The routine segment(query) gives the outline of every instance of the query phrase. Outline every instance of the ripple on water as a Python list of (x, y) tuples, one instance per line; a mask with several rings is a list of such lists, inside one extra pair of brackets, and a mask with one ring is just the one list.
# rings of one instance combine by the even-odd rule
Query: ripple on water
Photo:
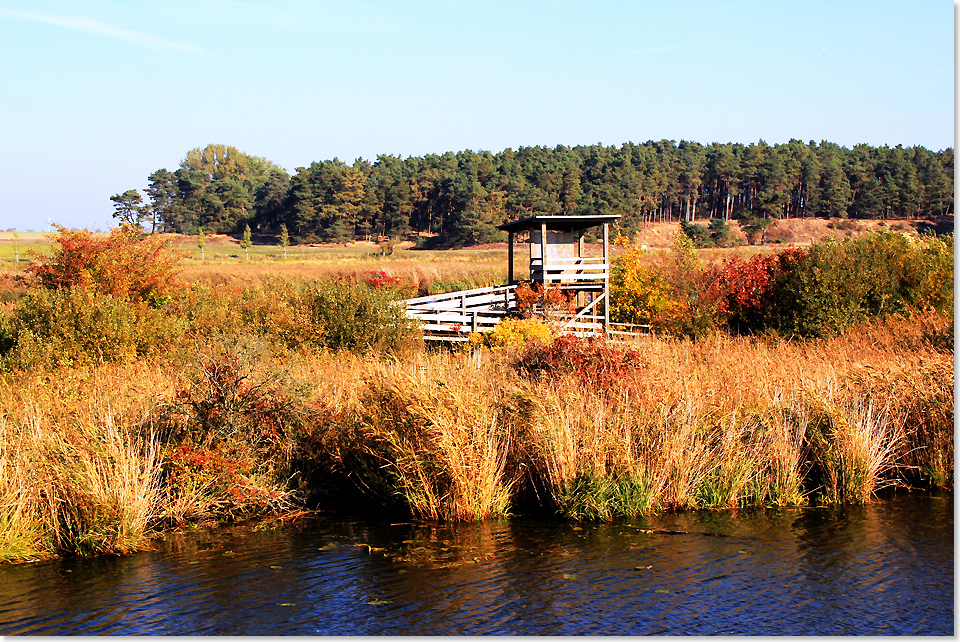
[(649, 634), (953, 634), (953, 501), (947, 498), (901, 497), (864, 507), (738, 512), (682, 513), (613, 524), (579, 525), (519, 519), (464, 525), (411, 524), (397, 525), (326, 519), (264, 531), (242, 528), (169, 535), (153, 551), (128, 557), (60, 561), (0, 567), (0, 634), (178, 634), (182, 635), (301, 634), (429, 635), (452, 634), (628, 635)]

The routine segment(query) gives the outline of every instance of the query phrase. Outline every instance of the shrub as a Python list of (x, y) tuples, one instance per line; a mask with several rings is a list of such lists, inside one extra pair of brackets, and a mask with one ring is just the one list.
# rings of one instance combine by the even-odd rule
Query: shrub
[(680, 220), (680, 228), (682, 232), (692, 243), (695, 248), (705, 248), (714, 247), (715, 244), (710, 232), (707, 228), (701, 225)]
[[(748, 243), (752, 245), (756, 244), (758, 240), (762, 241), (765, 240), (765, 233), (768, 228), (776, 224), (776, 219), (764, 218), (753, 216), (748, 216), (741, 224), (741, 228), (744, 232), (747, 238)], [(827, 227), (833, 227), (831, 222)]]
[(167, 349), (182, 332), (181, 325), (162, 311), (151, 308), (144, 303), (132, 302), (88, 289), (79, 288), (54, 291), (34, 291), (20, 300), (0, 330), (0, 349), (7, 366), (20, 369), (42, 367), (51, 368), (63, 365), (81, 366), (159, 353)]
[(389, 275), (385, 270), (373, 270), (365, 273), (366, 277), (366, 284), (375, 289), (386, 288), (392, 290), (399, 296), (414, 296), (417, 292), (417, 285), (405, 283), (402, 277)]
[(604, 339), (596, 338), (586, 339), (570, 335), (559, 336), (550, 344), (531, 342), (517, 358), (515, 366), (520, 373), (529, 377), (539, 377), (546, 376), (554, 378), (572, 376), (600, 389), (616, 388), (625, 374), (643, 366), (644, 361), (639, 351)]
[(260, 287), (249, 287), (234, 293), (199, 293), (197, 304), (203, 304), (204, 313), (197, 316), (195, 323), (204, 325), (217, 324), (218, 318), (237, 317), (236, 322), (250, 331), (278, 340), (290, 348), (305, 347), (361, 352), (368, 350), (387, 350), (397, 348), (415, 336), (413, 322), (406, 317), (399, 297), (403, 296), (400, 290), (388, 283), (393, 277), (381, 278), (376, 274), (368, 279), (372, 284), (358, 282), (351, 277), (318, 280), (308, 284), (273, 282)]
[(493, 349), (505, 349), (520, 350), (531, 342), (543, 344), (550, 344), (554, 339), (554, 334), (550, 327), (537, 319), (520, 319), (504, 318), (492, 331), (471, 333), (470, 342), (475, 345), (481, 345)]
[(754, 255), (745, 261), (738, 257), (733, 257), (707, 271), (704, 276), (704, 291), (703, 298), (713, 306), (713, 312), (718, 322), (726, 325), (728, 329), (739, 332), (763, 330), (768, 322), (768, 308), (775, 293), (776, 283), (793, 269), (802, 253), (800, 250), (790, 249), (774, 255)]
[(538, 311), (545, 312), (563, 308), (570, 314), (575, 310), (575, 304), (572, 292), (566, 292), (555, 284), (544, 287), (542, 284), (521, 282), (516, 288), (514, 292), (518, 312), (528, 318)]
[(794, 269), (781, 271), (777, 277), (768, 312), (768, 325), (781, 333), (815, 337), (835, 334), (871, 318), (884, 318), (914, 310), (933, 309), (941, 311), (952, 309), (953, 299), (952, 236), (945, 239), (923, 238), (919, 242), (906, 235), (882, 231), (843, 241), (830, 240), (812, 245), (808, 251), (797, 255)]
[(57, 225), (58, 232), (53, 239), (60, 246), (52, 256), (34, 256), (32, 265), (26, 270), (38, 278), (41, 286), (48, 289), (83, 287), (118, 298), (146, 302), (156, 308), (166, 302), (177, 287), (175, 263), (186, 254), (168, 252), (169, 243), (156, 236), (149, 236), (141, 240), (137, 231), (132, 226), (123, 225), (111, 230), (108, 235), (90, 233), (86, 230), (69, 230)]
[(645, 254), (643, 250), (632, 249), (614, 259), (610, 282), (610, 315), (613, 322), (645, 325), (675, 317), (681, 312), (681, 304), (672, 295), (670, 285), (664, 276), (652, 268), (642, 264)]
[(348, 278), (316, 281), (303, 289), (297, 302), (301, 313), (305, 315), (318, 331), (314, 336), (322, 347), (337, 350), (343, 349), (357, 352), (372, 349), (386, 350), (397, 347), (413, 337), (413, 322), (405, 316), (405, 311), (399, 303), (396, 291), (389, 288), (372, 288)]
[(611, 279), (611, 318), (614, 322), (648, 324), (656, 331), (680, 336), (698, 336), (713, 330), (715, 325), (710, 302), (704, 299), (704, 266), (692, 241), (682, 231), (678, 231), (670, 254), (662, 254), (652, 261), (645, 261), (645, 254), (639, 250), (628, 251), (613, 261)]
[(737, 244), (736, 236), (728, 223), (722, 219), (714, 218), (710, 220), (708, 228), (711, 242), (714, 247), (729, 247)]
[(269, 357), (263, 345), (256, 338), (244, 337), (216, 348), (208, 355), (197, 350), (195, 370), (176, 394), (175, 403), (162, 408), (158, 417), (167, 446), (164, 454), (163, 467), (168, 493), (168, 519), (179, 522), (191, 517), (217, 516), (234, 517), (249, 515), (284, 506), (289, 501), (284, 484), (289, 471), (293, 447), (289, 434), (301, 425), (300, 400), (297, 391), (284, 384), (284, 372), (270, 370), (267, 364)]

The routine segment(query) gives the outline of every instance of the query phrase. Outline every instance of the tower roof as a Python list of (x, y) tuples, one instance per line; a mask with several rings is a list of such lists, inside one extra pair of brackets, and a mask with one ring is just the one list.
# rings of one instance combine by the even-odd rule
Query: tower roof
[(535, 216), (510, 222), (497, 226), (499, 230), (513, 232), (538, 228), (545, 223), (548, 230), (563, 231), (581, 230), (617, 220), (622, 216), (614, 214), (615, 215), (586, 215), (582, 216), (552, 215)]

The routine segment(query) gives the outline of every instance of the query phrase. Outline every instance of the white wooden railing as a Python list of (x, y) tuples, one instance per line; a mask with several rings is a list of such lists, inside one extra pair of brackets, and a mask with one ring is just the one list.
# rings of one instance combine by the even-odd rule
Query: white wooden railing
[(512, 309), (516, 307), (515, 285), (508, 285), (474, 289), (456, 292), (414, 298), (406, 301), (406, 313), (408, 317), (421, 321), (425, 340), (462, 342), (467, 340), (470, 332), (490, 330)]
[(609, 264), (601, 257), (580, 257), (570, 258), (548, 257), (545, 264), (541, 258), (532, 259), (530, 265), (530, 273), (532, 281), (547, 283), (572, 284), (582, 285), (581, 284), (594, 282), (601, 284), (609, 278)]

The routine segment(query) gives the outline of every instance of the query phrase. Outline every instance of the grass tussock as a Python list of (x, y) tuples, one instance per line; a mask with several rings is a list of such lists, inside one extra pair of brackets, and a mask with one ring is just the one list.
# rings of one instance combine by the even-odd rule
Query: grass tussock
[(107, 399), (103, 389), (94, 402), (78, 403), (70, 414), (51, 409), (50, 399), (38, 394), (40, 403), (24, 404), (17, 413), (6, 413), (0, 428), (0, 560), (33, 559), (55, 553), (78, 554), (126, 553), (139, 550), (148, 542), (150, 528), (156, 519), (161, 468), (160, 444), (143, 422), (144, 416), (126, 416)]

